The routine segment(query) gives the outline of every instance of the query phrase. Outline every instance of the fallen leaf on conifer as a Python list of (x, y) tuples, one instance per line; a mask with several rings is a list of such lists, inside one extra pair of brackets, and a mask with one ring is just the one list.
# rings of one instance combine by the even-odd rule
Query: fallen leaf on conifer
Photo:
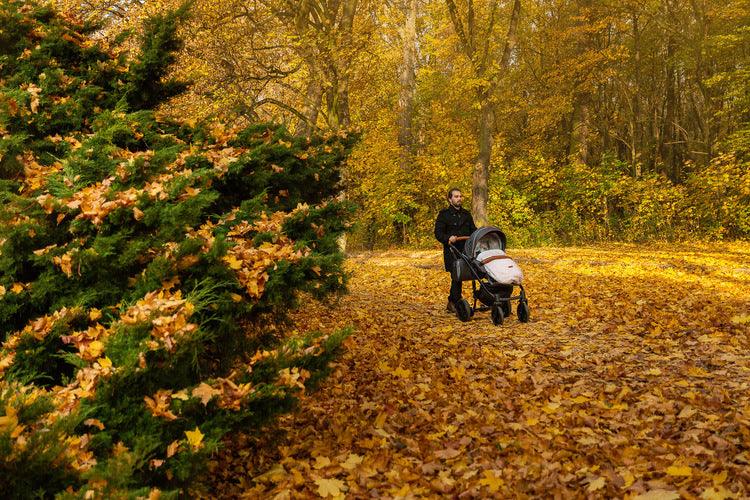
[(188, 443), (193, 450), (198, 449), (202, 447), (202, 443), (204, 435), (197, 426), (194, 430), (190, 431), (185, 431), (186, 438)]
[(205, 383), (201, 383), (198, 387), (194, 388), (191, 392), (191, 396), (199, 398), (204, 406), (208, 404), (208, 403), (212, 398), (221, 394), (221, 391), (218, 390)]

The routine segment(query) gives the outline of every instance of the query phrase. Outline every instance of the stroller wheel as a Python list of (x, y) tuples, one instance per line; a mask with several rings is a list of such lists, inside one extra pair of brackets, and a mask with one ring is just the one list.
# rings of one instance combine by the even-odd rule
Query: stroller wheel
[(530, 312), (528, 304), (526, 300), (520, 300), (517, 309), (517, 314), (519, 321), (525, 323), (529, 321), (530, 316)]
[(491, 308), (491, 319), (494, 325), (498, 326), (502, 324), (504, 320), (504, 314), (502, 305), (495, 304)]
[(462, 299), (455, 304), (456, 308), (456, 314), (459, 319), (463, 322), (465, 322), (469, 320), (472, 314), (472, 310), (471, 307), (466, 299)]

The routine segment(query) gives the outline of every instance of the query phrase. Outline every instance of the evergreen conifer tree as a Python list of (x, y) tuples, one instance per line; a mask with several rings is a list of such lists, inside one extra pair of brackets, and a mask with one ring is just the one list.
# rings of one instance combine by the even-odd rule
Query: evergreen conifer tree
[(16, 0), (0, 1), (0, 309), (0, 490), (13, 496), (94, 495), (100, 497), (142, 495), (155, 488), (176, 494), (199, 474), (206, 459), (228, 432), (257, 430), (277, 414), (292, 409), (297, 394), (319, 381), (348, 331), (283, 339), (272, 328), (305, 291), (319, 298), (342, 290), (346, 282), (336, 241), (345, 229), (352, 209), (338, 199), (339, 167), (351, 148), (353, 138), (342, 135), (308, 139), (291, 137), (283, 127), (261, 124), (231, 131), (218, 124), (190, 125), (160, 118), (153, 109), (184, 84), (163, 80), (176, 48), (175, 25), (183, 11), (149, 21), (138, 57), (129, 61), (85, 36), (93, 27), (76, 25), (42, 4)]

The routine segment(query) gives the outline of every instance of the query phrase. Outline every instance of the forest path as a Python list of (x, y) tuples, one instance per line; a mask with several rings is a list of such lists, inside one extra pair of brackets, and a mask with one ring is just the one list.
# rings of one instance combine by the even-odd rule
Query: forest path
[(502, 326), (493, 326), (488, 313), (478, 313), (466, 324), (444, 310), (449, 278), (442, 268), (441, 253), (434, 251), (404, 251), (359, 254), (349, 258), (350, 293), (331, 306), (312, 302), (295, 314), (297, 331), (329, 331), (350, 325), (356, 328), (344, 354), (320, 390), (304, 400), (298, 412), (284, 417), (261, 454), (242, 438), (217, 461), (213, 486), (230, 495), (271, 498), (305, 498), (323, 496), (370, 497), (499, 496), (624, 497), (648, 493), (647, 498), (750, 496), (750, 245), (737, 244), (712, 247), (611, 245), (606, 247), (517, 249), (509, 251), (525, 272), (532, 322), (520, 323), (513, 314)]

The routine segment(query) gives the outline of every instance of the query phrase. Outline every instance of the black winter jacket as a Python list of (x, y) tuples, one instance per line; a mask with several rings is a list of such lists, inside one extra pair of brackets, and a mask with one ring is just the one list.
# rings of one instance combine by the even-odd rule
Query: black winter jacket
[[(450, 206), (440, 211), (438, 215), (435, 224), (434, 234), (436, 239), (443, 244), (444, 264), (445, 270), (450, 272), (451, 267), (455, 259), (449, 248), (448, 243), (450, 236), (468, 236), (477, 229), (470, 212), (462, 208), (455, 208)], [(454, 246), (463, 251), (465, 241), (454, 242)]]

